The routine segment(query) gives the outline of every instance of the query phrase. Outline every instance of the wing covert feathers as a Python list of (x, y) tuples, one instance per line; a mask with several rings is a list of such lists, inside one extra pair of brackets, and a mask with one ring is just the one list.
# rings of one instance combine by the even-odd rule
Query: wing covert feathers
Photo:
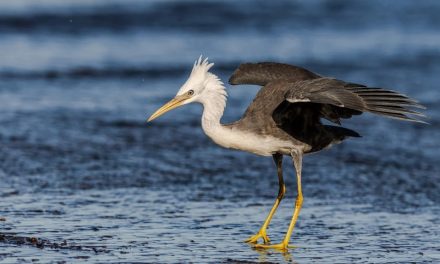
[(242, 64), (237, 68), (229, 79), (229, 83), (233, 85), (242, 84), (251, 84), (264, 86), (270, 82), (277, 80), (283, 80), (298, 81), (319, 78), (320, 76), (310, 71), (303, 68), (287, 64), (270, 62), (263, 62), (259, 63), (246, 63)]

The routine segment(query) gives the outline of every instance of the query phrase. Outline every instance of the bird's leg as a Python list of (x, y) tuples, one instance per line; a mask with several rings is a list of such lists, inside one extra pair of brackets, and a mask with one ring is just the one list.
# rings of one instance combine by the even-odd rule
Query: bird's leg
[(303, 198), (301, 184), (302, 157), (302, 152), (298, 151), (295, 151), (291, 153), (296, 172), (297, 180), (298, 193), (295, 205), (295, 209), (287, 232), (282, 242), (278, 244), (268, 245), (262, 244), (258, 244), (254, 246), (257, 248), (272, 248), (282, 250), (284, 251), (288, 249), (289, 245), (290, 238), (292, 233), (301, 209), (303, 201)]
[(284, 196), (286, 190), (283, 178), (282, 165), (282, 155), (277, 153), (272, 155), (275, 163), (277, 167), (277, 172), (279, 184), (279, 188), (278, 195), (274, 204), (271, 210), (264, 223), (261, 227), (257, 234), (254, 235), (248, 238), (245, 242), (252, 243), (257, 243), (258, 239), (262, 238), (265, 244), (269, 243), (270, 241), (266, 233), (266, 231), (270, 223), (272, 218), (280, 203)]

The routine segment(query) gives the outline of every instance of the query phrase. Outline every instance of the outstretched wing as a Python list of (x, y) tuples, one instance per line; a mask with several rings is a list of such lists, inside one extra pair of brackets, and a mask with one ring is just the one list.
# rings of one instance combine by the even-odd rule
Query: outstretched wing
[(380, 88), (370, 88), (363, 86), (329, 78), (320, 78), (316, 79), (296, 82), (287, 82), (283, 81), (275, 83), (276, 86), (283, 87), (287, 90), (284, 95), (284, 100), (272, 111), (272, 117), (275, 122), (276, 126), (280, 128), (295, 138), (306, 143), (312, 147), (311, 151), (319, 150), (335, 142), (339, 142), (349, 136), (354, 137), (359, 136), (356, 132), (342, 127), (325, 125), (321, 123), (321, 118), (325, 118), (336, 123), (340, 124), (340, 118), (349, 118), (353, 115), (368, 112), (388, 117), (409, 121), (425, 123), (417, 117), (425, 115), (413, 109), (423, 107), (411, 98), (393, 91), (387, 90)]
[(229, 79), (229, 83), (233, 85), (242, 84), (252, 84), (264, 86), (270, 82), (277, 80), (283, 80), (298, 81), (319, 78), (320, 76), (310, 71), (300, 67), (287, 64), (270, 62), (262, 62), (258, 63), (246, 63), (242, 64), (237, 68)]
[(342, 127), (322, 124), (321, 119), (324, 118), (340, 125), (340, 118), (350, 118), (354, 115), (361, 115), (364, 111), (392, 118), (409, 121), (426, 123), (418, 118), (425, 116), (414, 108), (425, 108), (416, 101), (402, 94), (381, 88), (370, 88), (360, 84), (350, 83), (330, 78), (325, 78), (303, 68), (285, 64), (266, 62), (263, 63), (248, 63), (240, 65), (229, 80), (229, 84), (254, 84), (264, 86), (257, 94), (253, 101), (248, 107), (241, 120), (235, 124), (239, 126), (245, 124), (247, 129), (253, 129), (265, 133), (273, 133), (276, 126), (293, 137), (311, 146), (311, 152), (321, 149), (335, 142), (339, 142), (348, 136), (354, 137), (359, 136), (356, 132)]
[[(285, 100), (291, 103), (305, 102), (324, 105), (334, 112), (344, 109), (348, 109), (360, 112), (369, 112), (392, 118), (417, 122), (425, 122), (416, 117), (425, 117), (422, 113), (414, 110), (414, 108), (425, 108), (414, 100), (402, 94), (392, 91), (379, 88), (370, 88), (360, 85), (347, 83), (339, 80), (328, 78), (321, 78), (317, 79), (297, 82), (286, 82), (282, 85), (286, 86), (288, 90), (285, 95)], [(326, 110), (321, 108), (320, 111), (323, 117), (332, 121), (332, 113), (327, 113)]]
[[(409, 108), (424, 108), (420, 104), (406, 96), (393, 91), (387, 90), (380, 88), (369, 88), (363, 85), (345, 82), (330, 78), (325, 78), (304, 68), (287, 64), (270, 62), (263, 62), (259, 63), (245, 63), (240, 65), (231, 76), (229, 80), (229, 84), (252, 84), (264, 86), (257, 95), (253, 102), (246, 111), (245, 116), (253, 112), (271, 111), (285, 100), (291, 103), (297, 103), (301, 102), (306, 103), (320, 104), (319, 108), (320, 116), (336, 123), (340, 124), (340, 118), (349, 118), (353, 115), (358, 115), (364, 112), (369, 112), (393, 118), (410, 121), (423, 122), (413, 116), (425, 116), (419, 112), (415, 111)], [(279, 98), (282, 94), (285, 98)]]

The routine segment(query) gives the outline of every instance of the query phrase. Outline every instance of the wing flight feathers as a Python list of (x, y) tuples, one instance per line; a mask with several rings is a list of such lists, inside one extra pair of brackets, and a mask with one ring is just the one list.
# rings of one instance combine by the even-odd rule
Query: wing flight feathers
[(342, 81), (330, 78), (320, 78), (318, 79), (295, 82), (287, 82), (282, 85), (289, 85), (288, 91), (285, 95), (285, 99), (289, 102), (293, 103), (302, 102), (306, 102), (322, 104), (328, 104), (339, 107), (346, 108), (362, 112), (369, 112), (387, 117), (416, 122), (427, 123), (417, 118), (426, 116), (422, 113), (413, 109), (418, 108), (425, 109), (417, 101), (397, 92), (380, 88), (370, 88), (363, 86), (357, 87)]

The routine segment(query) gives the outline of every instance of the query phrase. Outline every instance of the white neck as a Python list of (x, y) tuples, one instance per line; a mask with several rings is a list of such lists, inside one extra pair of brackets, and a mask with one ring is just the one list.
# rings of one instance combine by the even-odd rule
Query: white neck
[(223, 126), (220, 122), (221, 118), (223, 115), (226, 104), (227, 94), (224, 86), (220, 79), (212, 73), (208, 73), (209, 75), (205, 83), (205, 89), (203, 96), (200, 100), (204, 108), (201, 123), (202, 121), (202, 127), (205, 133), (213, 140), (217, 143), (221, 145), (221, 139), (227, 131), (228, 129)]

